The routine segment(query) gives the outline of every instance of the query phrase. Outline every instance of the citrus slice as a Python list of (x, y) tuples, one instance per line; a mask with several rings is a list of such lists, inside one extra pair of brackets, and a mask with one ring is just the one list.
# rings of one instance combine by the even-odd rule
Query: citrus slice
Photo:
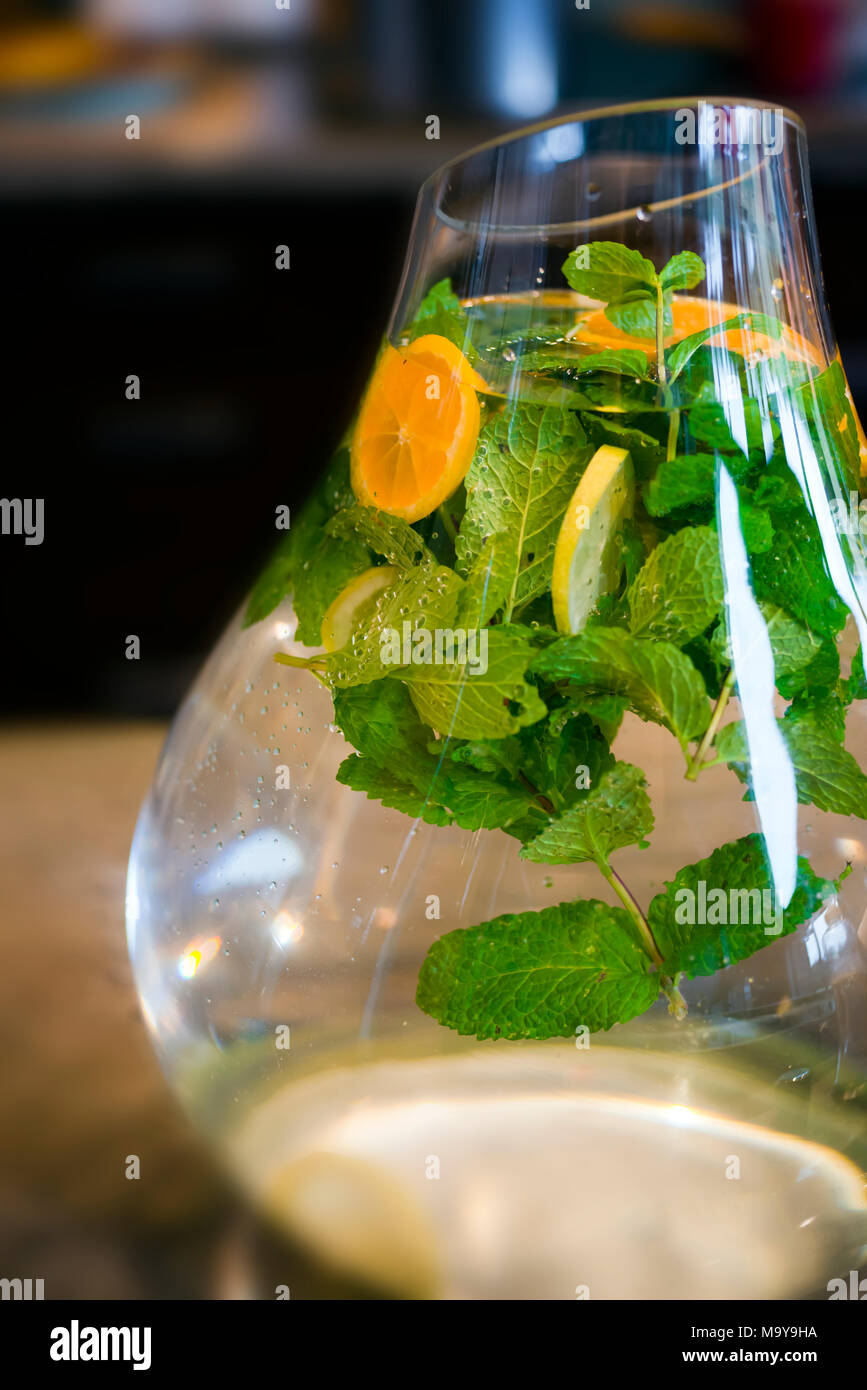
[(630, 454), (625, 450), (604, 445), (593, 455), (569, 503), (556, 543), (552, 579), (552, 595), (556, 627), (561, 632), (574, 634), (582, 630), (601, 597), (615, 590), (619, 582), (623, 564), (620, 531), (623, 522), (633, 514), (635, 490), (634, 471)]
[(362, 614), (363, 608), (374, 600), (377, 595), (394, 581), (398, 572), (395, 567), (387, 565), (368, 569), (349, 582), (327, 609), (322, 620), (321, 631), (322, 645), (330, 652), (340, 650), (350, 639), (352, 631)]
[(426, 335), (400, 351), (387, 346), (382, 353), (365, 396), (353, 436), (351, 448), (351, 481), (356, 500), (412, 522), (427, 516), (452, 495), (463, 480), (473, 456), (479, 431), (480, 409), (476, 391), (484, 385), (458, 348), (440, 335)]
[(429, 1300), (438, 1298), (442, 1283), (440, 1244), (433, 1222), (414, 1191), (393, 1172), (366, 1159), (339, 1152), (321, 1150), (296, 1159), (277, 1172), (264, 1195), (266, 1209), (278, 1225), (288, 1226), (296, 1237), (334, 1269), (399, 1298)]
[(485, 392), (490, 388), (478, 372), (473, 369), (465, 356), (455, 344), (441, 335), (427, 334), (416, 339), (402, 350), (404, 354), (415, 360), (419, 359), (428, 362), (432, 371), (441, 370), (441, 363), (445, 362), (463, 385), (470, 386), (475, 390)]
[[(784, 327), (781, 338), (775, 339), (744, 326), (713, 337), (708, 342), (714, 346), (725, 345), (728, 349), (751, 360), (760, 355), (764, 357), (784, 357), (791, 361), (824, 367), (824, 360), (818, 348), (788, 327)], [(689, 296), (675, 296), (671, 304), (673, 326), (664, 338), (664, 346), (670, 347), (683, 339), (712, 326), (748, 312), (738, 305)], [(632, 348), (644, 351), (651, 360), (657, 353), (654, 339), (633, 336), (618, 328), (606, 318), (602, 307), (581, 315), (570, 335), (572, 342), (588, 344), (595, 350)]]

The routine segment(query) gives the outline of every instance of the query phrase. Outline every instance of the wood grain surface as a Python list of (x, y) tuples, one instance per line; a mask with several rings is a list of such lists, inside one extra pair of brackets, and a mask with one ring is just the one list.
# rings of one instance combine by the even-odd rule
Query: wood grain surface
[[(55, 1297), (71, 1281), (71, 1293), (86, 1286), (85, 1296), (129, 1296), (142, 1291), (147, 1278), (128, 1252), (146, 1245), (164, 1253), (187, 1232), (209, 1226), (225, 1208), (226, 1197), (210, 1159), (175, 1104), (153, 1054), (140, 1015), (126, 951), (123, 910), (126, 862), (138, 809), (150, 781), (165, 731), (161, 724), (6, 727), (0, 735), (0, 1247), (0, 1275), (27, 1275), (29, 1270), (7, 1267), (30, 1257), (55, 1270)], [(141, 1158), (140, 1180), (125, 1177), (126, 1158), (133, 1153)]]

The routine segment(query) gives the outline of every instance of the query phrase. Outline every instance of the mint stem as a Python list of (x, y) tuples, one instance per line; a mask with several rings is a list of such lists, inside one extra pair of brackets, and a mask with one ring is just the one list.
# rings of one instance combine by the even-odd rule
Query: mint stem
[(687, 1005), (674, 980), (662, 973), (663, 959), (648, 922), (631, 892), (617, 873), (603, 857), (596, 861), (601, 872), (621, 901), (634, 922), (651, 958), (659, 971), (660, 988), (669, 1001), (669, 1014), (680, 1020), (687, 1015)]
[(556, 808), (551, 800), (539, 791), (523, 771), (519, 770), (518, 775), (519, 780), (546, 813), (550, 815), (555, 813)]
[(454, 544), (457, 536), (457, 530), (445, 504), (441, 504), (437, 509), (437, 514), (441, 521), (448, 537), (450, 541)]
[(663, 959), (648, 923), (637, 902), (621, 878), (604, 858), (596, 861), (601, 872), (615, 892), (632, 918), (653, 961), (659, 968), (663, 965)]
[(676, 981), (667, 976), (661, 976), (661, 988), (669, 1002), (669, 1013), (675, 1018), (679, 1020), (686, 1017), (688, 1010), (686, 1002), (677, 986)]
[(325, 656), (301, 657), (294, 656), (287, 653), (278, 652), (274, 654), (274, 661), (281, 664), (298, 668), (313, 669), (317, 664), (324, 665)]
[(680, 409), (673, 409), (669, 417), (669, 426), (667, 442), (666, 460), (670, 461), (675, 457), (676, 453), (680, 422)]
[(704, 763), (705, 756), (715, 737), (718, 727), (735, 684), (735, 675), (734, 668), (730, 668), (724, 682), (709, 723), (698, 749), (689, 765), (685, 775), (688, 780), (696, 781)]

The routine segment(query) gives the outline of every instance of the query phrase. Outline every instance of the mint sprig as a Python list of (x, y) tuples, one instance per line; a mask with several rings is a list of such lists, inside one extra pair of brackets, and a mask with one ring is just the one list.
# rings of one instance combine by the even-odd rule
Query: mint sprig
[[(677, 253), (659, 270), (635, 249), (596, 241), (573, 251), (562, 269), (570, 287), (603, 305), (609, 323), (655, 344), (655, 364), (643, 346), (586, 351), (569, 310), (558, 309), (557, 325), (539, 326), (532, 302), (489, 322), (478, 306), (468, 311), (446, 280), (428, 290), (402, 342), (430, 333), (447, 338), (484, 372), (514, 362), (510, 392), (486, 395), (484, 423), (464, 484), (437, 514), (412, 524), (354, 502), (346, 444), (251, 595), (245, 623), (256, 622), (293, 590), (301, 645), (318, 646), (323, 613), (353, 576), (374, 564), (392, 566), (392, 581), (356, 613), (350, 639), (340, 651), (279, 654), (277, 660), (309, 668), (332, 688), (337, 723), (350, 748), (336, 775), (342, 785), (435, 828), (501, 831), (520, 842), (523, 861), (548, 865), (594, 863), (618, 906), (590, 899), (499, 918), (441, 936), (420, 970), (418, 1005), (444, 1025), (481, 1038), (545, 1038), (624, 1023), (663, 998), (676, 1018), (686, 1010), (677, 981), (716, 972), (746, 958), (807, 921), (836, 888), (799, 859), (795, 892), (781, 908), (759, 835), (747, 836), (680, 870), (644, 910), (615, 867), (621, 849), (645, 845), (654, 828), (653, 797), (641, 769), (617, 760), (614, 742), (629, 713), (666, 728), (682, 748), (689, 780), (702, 779), (707, 767), (728, 767), (751, 795), (748, 729), (728, 709), (737, 696), (716, 515), (718, 480), (723, 468), (736, 484), (749, 581), (765, 624), (783, 715), (778, 725), (794, 769), (799, 799), (823, 812), (867, 818), (867, 777), (845, 745), (847, 706), (867, 693), (861, 652), (844, 680), (836, 641), (848, 617), (824, 559), (821, 536), (784, 448), (792, 420), (846, 487), (861, 481), (857, 425), (838, 363), (820, 371), (784, 358), (776, 393), (756, 390), (751, 366), (722, 340), (734, 328), (779, 342), (786, 330), (776, 319), (746, 311), (672, 344), (673, 297), (701, 285), (706, 267), (691, 250)], [(630, 450), (638, 483), (635, 513), (620, 533), (623, 578), (575, 636), (555, 632), (551, 594), (554, 553), (566, 509), (593, 452), (603, 443)], [(486, 662), (414, 657), (415, 641), (445, 629), (469, 630), (486, 641)], [(407, 627), (411, 641), (383, 661), (384, 634)], [(737, 915), (758, 902), (763, 915)]]

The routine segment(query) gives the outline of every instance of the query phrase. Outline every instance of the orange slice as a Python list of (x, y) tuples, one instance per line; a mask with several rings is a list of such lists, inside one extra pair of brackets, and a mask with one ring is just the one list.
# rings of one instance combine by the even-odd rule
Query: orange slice
[(452, 495), (463, 480), (473, 456), (479, 431), (480, 409), (476, 392), (486, 385), (456, 346), (440, 335), (429, 334), (399, 351), (388, 345), (380, 357), (363, 402), (351, 444), (351, 481), (356, 500), (412, 522), (427, 516)]
[(418, 338), (401, 351), (415, 360), (420, 360), (429, 364), (432, 370), (440, 370), (442, 361), (447, 363), (452, 373), (457, 376), (462, 385), (472, 386), (475, 390), (484, 392), (489, 389), (484, 379), (475, 371), (459, 348), (447, 338), (434, 334), (428, 334)]
[[(826, 364), (818, 348), (786, 326), (780, 338), (776, 340), (745, 327), (711, 337), (709, 344), (716, 346), (723, 345), (748, 359), (785, 356), (788, 360), (821, 367)], [(688, 296), (676, 296), (672, 302), (673, 327), (664, 340), (666, 348), (709, 327), (748, 312), (737, 305)], [(654, 339), (636, 337), (626, 333), (608, 321), (601, 307), (581, 316), (571, 335), (572, 341), (593, 346), (594, 350), (605, 348), (628, 348), (644, 350), (649, 358), (655, 357), (656, 347)]]

